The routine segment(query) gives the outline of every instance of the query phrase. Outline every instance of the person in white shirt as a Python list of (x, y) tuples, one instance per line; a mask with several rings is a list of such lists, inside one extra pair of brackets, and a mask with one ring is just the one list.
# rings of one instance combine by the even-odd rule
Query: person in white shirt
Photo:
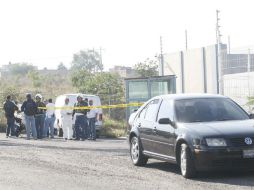
[[(91, 108), (87, 115), (87, 116), (89, 123), (90, 135), (89, 135), (92, 140), (96, 140), (96, 130), (95, 123), (97, 119), (98, 111), (99, 110), (95, 108)], [(89, 100), (89, 106), (93, 106), (93, 100)]]
[(49, 98), (48, 103), (46, 106), (46, 111), (47, 109), (46, 114), (45, 123), (43, 136), (44, 138), (47, 137), (48, 132), (50, 132), (49, 134), (51, 138), (54, 138), (54, 129), (55, 113), (54, 115), (55, 109), (54, 110), (55, 105), (52, 103), (52, 99), (50, 99)]
[(69, 98), (66, 98), (65, 101), (64, 109), (61, 110), (61, 118), (63, 133), (63, 137), (66, 141), (67, 139), (69, 140), (71, 139), (73, 135), (72, 122), (72, 114), (73, 110), (69, 109), (72, 106), (69, 103)]

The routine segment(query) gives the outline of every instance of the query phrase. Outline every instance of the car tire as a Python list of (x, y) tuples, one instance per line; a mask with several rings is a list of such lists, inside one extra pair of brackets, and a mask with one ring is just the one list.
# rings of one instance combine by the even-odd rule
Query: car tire
[(133, 164), (137, 166), (141, 166), (146, 165), (146, 164), (148, 160), (148, 159), (142, 152), (141, 144), (139, 139), (135, 136), (131, 138), (130, 145), (130, 154)]
[(187, 144), (183, 143), (180, 148), (180, 167), (182, 176), (186, 178), (191, 178), (195, 177), (196, 173), (195, 165), (192, 157), (190, 149)]

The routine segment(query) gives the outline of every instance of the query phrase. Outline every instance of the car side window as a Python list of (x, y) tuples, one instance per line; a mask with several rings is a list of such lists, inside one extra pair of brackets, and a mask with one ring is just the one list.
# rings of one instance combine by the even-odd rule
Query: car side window
[(138, 118), (143, 119), (144, 119), (148, 106), (146, 106), (140, 113)]
[(150, 121), (155, 121), (157, 116), (158, 107), (159, 101), (159, 99), (154, 99), (156, 100), (151, 101), (147, 107), (147, 110), (145, 114), (145, 120)]
[(157, 121), (162, 118), (169, 118), (172, 122), (174, 117), (174, 112), (172, 104), (172, 101), (168, 100), (163, 100), (160, 106), (160, 109), (159, 109)]

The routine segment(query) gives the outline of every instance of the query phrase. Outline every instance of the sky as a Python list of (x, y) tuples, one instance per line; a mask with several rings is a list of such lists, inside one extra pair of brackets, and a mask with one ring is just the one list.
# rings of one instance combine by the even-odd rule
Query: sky
[(153, 58), (160, 53), (160, 36), (162, 36), (163, 42), (163, 52), (166, 53), (176, 52), (185, 49), (185, 30), (188, 30), (188, 49), (211, 45), (216, 43), (216, 9), (220, 10), (222, 42), (227, 43), (229, 34), (231, 41), (231, 49), (250, 46), (253, 47), (254, 43), (254, 29), (253, 24), (254, 12), (253, 10), (254, 0), (218, 0), (0, 0), (0, 66), (10, 63), (25, 62), (38, 66), (40, 68), (56, 69), (61, 61), (69, 68), (73, 54), (86, 49), (97, 49), (102, 48), (102, 61), (106, 70), (116, 65), (131, 66), (143, 61), (147, 58)]

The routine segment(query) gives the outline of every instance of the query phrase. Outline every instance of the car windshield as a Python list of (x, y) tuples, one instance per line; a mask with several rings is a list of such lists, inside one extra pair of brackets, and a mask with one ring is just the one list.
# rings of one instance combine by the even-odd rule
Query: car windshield
[(231, 100), (227, 98), (192, 98), (194, 99), (190, 99), (176, 100), (175, 103), (176, 121), (185, 123), (202, 122), (223, 121), (232, 120), (245, 120), (249, 119), (249, 117), (246, 112), (241, 109), (238, 105)]

